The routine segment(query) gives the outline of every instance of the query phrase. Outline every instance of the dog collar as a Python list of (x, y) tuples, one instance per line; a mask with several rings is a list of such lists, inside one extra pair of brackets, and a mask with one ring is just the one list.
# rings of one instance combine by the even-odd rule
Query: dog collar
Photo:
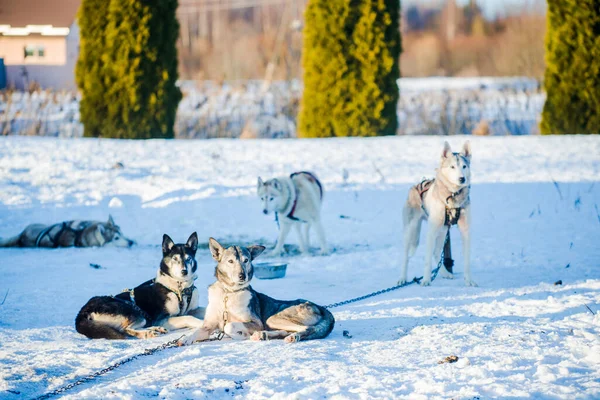
[(236, 293), (242, 291), (247, 290), (252, 287), (249, 285), (240, 288), (234, 289), (233, 289), (225, 285), (221, 282), (219, 282), (219, 284), (222, 290), (228, 293)]

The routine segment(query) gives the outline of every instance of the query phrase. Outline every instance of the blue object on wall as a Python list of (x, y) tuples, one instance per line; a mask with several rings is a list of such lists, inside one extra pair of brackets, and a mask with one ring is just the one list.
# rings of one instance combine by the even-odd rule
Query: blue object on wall
[(6, 69), (5, 67), (3, 58), (0, 58), (0, 90), (6, 88)]

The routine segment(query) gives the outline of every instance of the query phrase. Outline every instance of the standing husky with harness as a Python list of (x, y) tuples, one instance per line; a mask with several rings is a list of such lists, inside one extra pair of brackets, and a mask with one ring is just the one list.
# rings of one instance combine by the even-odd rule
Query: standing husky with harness
[[(461, 234), (463, 246), (464, 268), (464, 278), (466, 286), (477, 286), (471, 279), (470, 264), (470, 172), (471, 150), (468, 140), (460, 153), (452, 153), (449, 143), (445, 142), (440, 164), (435, 179), (425, 180), (411, 188), (403, 210), (404, 244), (404, 260), (399, 284), (407, 282), (407, 270), (409, 258), (414, 254), (418, 246), (422, 221), (427, 220), (429, 225), (426, 246), (424, 274), (421, 285), (428, 286), (431, 282), (431, 268), (432, 256), (436, 259), (440, 257), (446, 234), (450, 226), (456, 224)], [(442, 268), (438, 271), (443, 278), (453, 278), (453, 274)]]
[(218, 262), (215, 271), (216, 282), (208, 287), (208, 302), (203, 327), (181, 340), (180, 344), (188, 344), (209, 339), (211, 333), (220, 332), (238, 340), (246, 339), (257, 340), (282, 339), (287, 343), (324, 338), (330, 334), (333, 329), (335, 321), (333, 315), (326, 308), (302, 299), (287, 301), (277, 300), (255, 290), (249, 285), (253, 275), (252, 261), (264, 251), (265, 247), (257, 245), (247, 247), (233, 246), (225, 248), (214, 239), (209, 238), (209, 247), (213, 257)]
[(205, 309), (199, 306), (198, 290), (194, 285), (197, 266), (195, 258), (198, 241), (195, 231), (189, 238), (186, 244), (175, 244), (167, 234), (163, 236), (163, 255), (157, 277), (142, 284), (133, 289), (127, 289), (115, 296), (99, 296), (91, 298), (77, 315), (75, 325), (78, 332), (92, 339), (123, 339), (128, 337), (147, 338), (158, 336), (170, 330), (201, 327)]
[(288, 177), (282, 177), (271, 179), (264, 182), (259, 176), (258, 180), (257, 191), (263, 205), (263, 213), (268, 214), (273, 211), (279, 226), (279, 233), (276, 245), (271, 254), (278, 257), (282, 252), (284, 244), (290, 230), (293, 226), (299, 239), (301, 253), (308, 252), (310, 245), (310, 229), (314, 227), (319, 241), (321, 254), (327, 254), (328, 250), (320, 214), (323, 196), (323, 188), (321, 183), (313, 173), (303, 171), (293, 173)]

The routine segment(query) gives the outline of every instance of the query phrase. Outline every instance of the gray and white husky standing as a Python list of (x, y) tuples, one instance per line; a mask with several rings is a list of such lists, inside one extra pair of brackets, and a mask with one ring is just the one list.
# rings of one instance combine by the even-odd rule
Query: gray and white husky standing
[(206, 340), (213, 332), (222, 332), (235, 339), (267, 340), (272, 339), (283, 339), (288, 343), (304, 340), (320, 339), (328, 336), (333, 329), (335, 321), (333, 315), (323, 307), (302, 299), (287, 301), (277, 300), (254, 290), (250, 285), (253, 274), (252, 261), (264, 251), (265, 247), (257, 245), (246, 247), (232, 246), (226, 249), (214, 239), (210, 237), (209, 245), (213, 258), (218, 262), (215, 271), (216, 282), (209, 286), (207, 307), (203, 326), (181, 340), (181, 344), (191, 344), (196, 341)]
[[(464, 264), (464, 278), (466, 286), (477, 286), (471, 279), (470, 262), (470, 165), (472, 152), (468, 140), (460, 153), (452, 153), (449, 143), (445, 142), (440, 164), (435, 179), (425, 180), (411, 188), (403, 212), (404, 250), (404, 260), (399, 284), (407, 281), (407, 270), (409, 258), (414, 254), (418, 246), (422, 221), (427, 220), (429, 225), (427, 235), (424, 272), (424, 276), (421, 285), (430, 285), (432, 273), (432, 256), (436, 260), (440, 257), (447, 231), (451, 225), (457, 224), (462, 237)], [(438, 272), (442, 277), (453, 278), (452, 274), (442, 267)]]
[(328, 254), (328, 249), (320, 214), (323, 196), (323, 186), (313, 173), (304, 171), (292, 173), (289, 177), (280, 177), (264, 181), (258, 177), (257, 193), (263, 205), (263, 214), (274, 212), (279, 225), (279, 233), (276, 245), (271, 254), (278, 257), (283, 250), (285, 239), (293, 226), (299, 238), (301, 252), (306, 253), (310, 246), (310, 229), (314, 227), (319, 241), (321, 254)]

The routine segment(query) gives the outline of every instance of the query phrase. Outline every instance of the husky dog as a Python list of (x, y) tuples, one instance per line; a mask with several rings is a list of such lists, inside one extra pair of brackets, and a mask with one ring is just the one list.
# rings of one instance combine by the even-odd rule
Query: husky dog
[(189, 238), (186, 244), (175, 244), (168, 235), (164, 234), (162, 246), (163, 255), (157, 277), (142, 284), (133, 289), (128, 289), (115, 296), (100, 296), (91, 298), (77, 315), (75, 322), (76, 330), (89, 338), (122, 339), (129, 337), (146, 338), (154, 337), (176, 329), (201, 327), (204, 309), (198, 306), (198, 291), (194, 284), (197, 263), (195, 257), (198, 240), (195, 231)]
[(305, 171), (292, 173), (289, 177), (282, 177), (271, 179), (264, 182), (259, 176), (258, 180), (257, 191), (263, 205), (263, 214), (274, 212), (279, 225), (279, 233), (276, 245), (271, 254), (278, 257), (281, 253), (287, 236), (291, 227), (293, 226), (299, 238), (301, 252), (305, 253), (309, 250), (310, 242), (309, 237), (311, 226), (315, 228), (321, 248), (321, 254), (327, 254), (328, 250), (321, 221), (320, 213), (323, 195), (323, 188), (320, 182), (314, 174)]
[(26, 227), (19, 235), (4, 240), (0, 239), (0, 247), (44, 247), (48, 248), (67, 247), (100, 247), (104, 246), (123, 247), (130, 247), (136, 242), (125, 237), (122, 233), (120, 227), (115, 224), (113, 218), (109, 215), (108, 222), (92, 221), (68, 221), (48, 226), (41, 224), (33, 224)]
[(218, 262), (215, 271), (216, 282), (209, 286), (208, 296), (209, 300), (203, 326), (188, 337), (182, 339), (181, 344), (187, 344), (208, 339), (213, 332), (221, 332), (235, 339), (267, 340), (272, 339), (283, 339), (287, 343), (324, 338), (333, 330), (335, 321), (333, 315), (326, 309), (311, 302), (301, 299), (289, 301), (276, 300), (264, 294), (255, 291), (250, 285), (253, 274), (252, 261), (264, 251), (265, 247), (257, 245), (246, 247), (233, 246), (226, 249), (214, 239), (210, 237), (209, 245), (213, 258)]
[[(409, 259), (415, 252), (418, 245), (422, 221), (427, 220), (429, 225), (426, 246), (424, 275), (421, 285), (430, 285), (432, 271), (431, 267), (432, 257), (439, 258), (444, 244), (447, 231), (451, 225), (457, 224), (462, 238), (464, 262), (464, 279), (467, 286), (477, 286), (471, 279), (470, 264), (470, 235), (469, 231), (470, 221), (470, 172), (471, 150), (468, 140), (460, 153), (452, 153), (449, 143), (445, 142), (441, 158), (441, 163), (437, 171), (435, 179), (425, 180), (411, 188), (403, 210), (404, 244), (404, 261), (399, 284), (406, 282), (407, 278), (407, 268)], [(453, 275), (444, 268), (440, 268), (439, 272), (442, 277), (453, 279)]]

